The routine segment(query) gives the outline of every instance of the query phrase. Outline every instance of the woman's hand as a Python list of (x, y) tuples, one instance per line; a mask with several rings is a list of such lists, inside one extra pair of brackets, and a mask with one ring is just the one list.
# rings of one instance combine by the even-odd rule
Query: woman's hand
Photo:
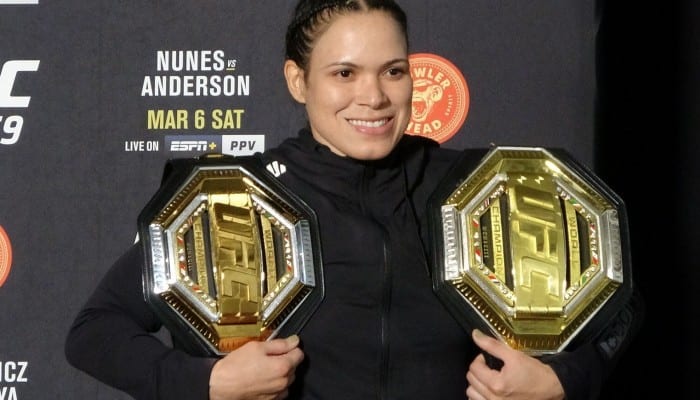
[(477, 356), (471, 364), (466, 376), (469, 386), (466, 391), (467, 397), (471, 400), (498, 400), (502, 399), (515, 400), (531, 400), (535, 399), (546, 400), (563, 400), (565, 395), (563, 388), (552, 368), (533, 357), (529, 356), (522, 352), (511, 348), (505, 343), (484, 334), (478, 330), (472, 331), (472, 337), (476, 345), (486, 352), (503, 361), (504, 364), (500, 371), (492, 369), (487, 365), (483, 354)]
[(296, 334), (284, 339), (275, 339), (260, 342), (256, 341), (249, 342), (217, 361), (212, 370), (210, 377), (210, 400), (274, 400), (287, 398), (288, 388), (295, 378), (295, 370), (305, 356), (299, 347), (299, 338)]

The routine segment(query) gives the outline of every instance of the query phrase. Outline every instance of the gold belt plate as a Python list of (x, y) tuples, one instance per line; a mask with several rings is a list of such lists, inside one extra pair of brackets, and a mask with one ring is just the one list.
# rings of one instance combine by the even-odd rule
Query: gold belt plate
[(534, 355), (550, 354), (561, 351), (575, 339), (587, 340), (597, 332), (596, 326), (612, 316), (632, 289), (625, 209), (621, 199), (590, 171), (563, 151), (532, 147), (495, 147), (476, 165), (467, 161), (458, 164), (431, 199), (432, 224), (435, 237), (433, 280), (435, 290), (451, 312), (467, 329), (480, 328), (505, 341), (512, 347)]
[(252, 340), (265, 340), (284, 334), (296, 333), (318, 305), (323, 295), (323, 285), (317, 224), (313, 211), (264, 170), (256, 159), (243, 157), (210, 156), (199, 159), (171, 160), (172, 173), (139, 216), (140, 236), (146, 256), (143, 274), (145, 295), (153, 307), (182, 344), (196, 353), (223, 355)]

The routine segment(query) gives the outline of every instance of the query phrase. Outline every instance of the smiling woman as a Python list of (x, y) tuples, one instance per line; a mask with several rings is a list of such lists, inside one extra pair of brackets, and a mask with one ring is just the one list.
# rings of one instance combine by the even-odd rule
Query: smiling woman
[(306, 105), (312, 135), (318, 142), (327, 146), (337, 155), (350, 157), (360, 160), (369, 160), (383, 158), (392, 150), (405, 131), (411, 115), (412, 82), (409, 71), (407, 40), (401, 24), (384, 11), (371, 10), (332, 16), (324, 32), (313, 44), (313, 56), (308, 61), (300, 62), (290, 58), (285, 64), (285, 74), (290, 92), (297, 101)]
[[(522, 353), (493, 338), (463, 329), (434, 293), (430, 274), (431, 246), (428, 202), (441, 180), (459, 160), (477, 164), (488, 149), (450, 150), (423, 136), (404, 135), (410, 119), (414, 85), (411, 77), (405, 13), (393, 0), (299, 0), (287, 30), (284, 74), (290, 95), (305, 108), (309, 124), (278, 145), (248, 159), (267, 167), (277, 181), (312, 209), (318, 223), (325, 296), (297, 335), (250, 341), (220, 357), (189, 353), (177, 334), (173, 348), (148, 336), (164, 325), (143, 297), (144, 247), (137, 242), (111, 269), (75, 320), (65, 344), (69, 362), (93, 376), (140, 399), (392, 399), (594, 399), (625, 345), (614, 348), (618, 352), (602, 353), (594, 343), (541, 359)], [(245, 236), (245, 249), (234, 234), (224, 240), (231, 269), (242, 270), (254, 262), (255, 234)], [(636, 314), (627, 310), (610, 322), (616, 329), (603, 329), (598, 340), (631, 340), (630, 325)], [(251, 311), (256, 303), (248, 282), (231, 282), (227, 289)], [(482, 349), (505, 362), (501, 372), (487, 366)], [(239, 210), (236, 217), (220, 222), (234, 227), (247, 212)]]

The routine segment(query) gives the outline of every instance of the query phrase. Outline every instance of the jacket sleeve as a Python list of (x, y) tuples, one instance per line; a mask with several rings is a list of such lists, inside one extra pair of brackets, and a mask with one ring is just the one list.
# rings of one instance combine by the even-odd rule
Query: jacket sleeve
[(208, 399), (209, 375), (216, 359), (191, 356), (166, 344), (153, 334), (161, 328), (161, 323), (146, 301), (143, 294), (141, 266), (143, 261), (143, 255), (140, 244), (136, 243), (110, 268), (77, 316), (71, 326), (65, 342), (65, 355), (70, 364), (102, 382), (125, 392), (138, 399)]
[(594, 340), (582, 345), (571, 351), (566, 351), (551, 356), (543, 357), (542, 361), (551, 366), (562, 384), (567, 400), (594, 400), (600, 396), (603, 384), (613, 371), (618, 362), (641, 328), (645, 312), (645, 306), (641, 295), (635, 285), (630, 299)]

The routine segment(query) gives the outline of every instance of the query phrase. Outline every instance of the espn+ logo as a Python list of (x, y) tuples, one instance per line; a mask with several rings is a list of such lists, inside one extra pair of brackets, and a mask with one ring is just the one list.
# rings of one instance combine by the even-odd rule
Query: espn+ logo
[(11, 113), (6, 113), (5, 109), (24, 109), (28, 108), (31, 98), (30, 96), (24, 96), (13, 94), (13, 89), (19, 73), (34, 72), (38, 71), (40, 60), (10, 60), (5, 62), (0, 70), (0, 145), (13, 145), (19, 140), (24, 122), (22, 115)]

